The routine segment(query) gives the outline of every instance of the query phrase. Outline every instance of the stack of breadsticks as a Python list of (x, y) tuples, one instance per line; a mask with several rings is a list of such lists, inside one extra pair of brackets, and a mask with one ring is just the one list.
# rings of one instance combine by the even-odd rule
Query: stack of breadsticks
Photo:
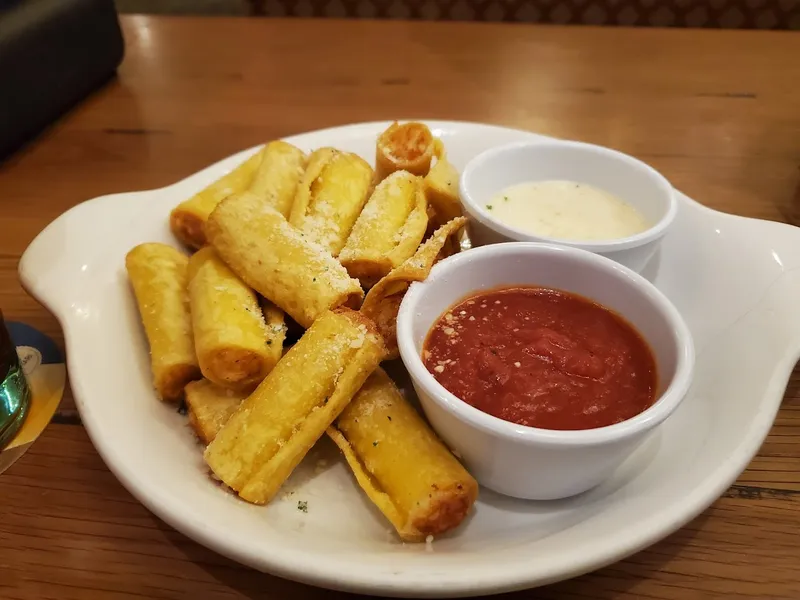
[[(377, 138), (375, 170), (356, 154), (326, 147), (307, 153), (281, 140), (267, 144), (231, 172), (173, 209), (169, 224), (176, 237), (195, 253), (190, 256), (166, 244), (144, 243), (130, 250), (125, 261), (150, 348), (155, 389), (163, 401), (186, 402), (190, 422), (205, 447), (204, 460), (215, 476), (250, 503), (267, 504), (310, 449), (326, 433), (341, 450), (359, 485), (406, 541), (420, 541), (458, 526), (477, 498), (477, 484), (378, 365), (398, 355), (394, 326), (400, 301), (411, 282), (424, 279), (437, 259), (458, 247), (453, 240), (464, 224), (457, 192), (457, 173), (445, 156), (442, 143), (421, 123), (394, 124)], [(285, 348), (287, 316), (305, 330), (297, 343)]]

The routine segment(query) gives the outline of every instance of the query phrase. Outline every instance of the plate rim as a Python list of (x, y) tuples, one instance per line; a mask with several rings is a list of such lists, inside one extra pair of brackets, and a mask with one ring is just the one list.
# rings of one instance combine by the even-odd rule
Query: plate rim
[[(668, 507), (670, 514), (659, 519), (652, 517), (645, 522), (647, 526), (631, 532), (606, 551), (596, 548), (608, 546), (607, 541), (586, 546), (570, 567), (544, 577), (530, 577), (520, 568), (512, 578), (504, 569), (499, 575), (483, 573), (468, 580), (449, 581), (453, 575), (437, 580), (428, 578), (416, 579), (413, 572), (394, 574), (376, 569), (349, 572), (345, 577), (339, 563), (333, 562), (324, 568), (311, 569), (301, 560), (302, 552), (277, 552), (258, 561), (236, 547), (235, 543), (218, 539), (202, 523), (174, 510), (164, 502), (162, 492), (147, 494), (137, 484), (128, 466), (117, 461), (111, 444), (101, 436), (102, 424), (96, 420), (83, 398), (88, 395), (80, 376), (74, 376), (72, 356), (75, 339), (70, 320), (52, 297), (43, 277), (38, 280), (34, 256), (56, 228), (75, 216), (76, 211), (97, 209), (103, 201), (117, 197), (156, 196), (193, 178), (220, 169), (223, 164), (232, 163), (263, 145), (259, 144), (230, 155), (170, 185), (155, 189), (105, 195), (79, 203), (63, 213), (44, 228), (27, 247), (20, 260), (18, 269), (23, 288), (57, 318), (64, 334), (70, 385), (87, 434), (106, 465), (125, 488), (145, 507), (178, 531), (208, 548), (240, 563), (282, 578), (330, 589), (365, 594), (379, 594), (403, 597), (461, 597), (507, 592), (549, 584), (590, 572), (621, 560), (659, 541), (684, 526), (716, 501), (747, 467), (768, 434), (778, 412), (786, 385), (800, 356), (800, 340), (795, 340), (797, 347), (784, 355), (774, 367), (746, 436), (741, 438), (735, 455), (711, 472), (705, 483), (683, 496), (681, 501)], [(282, 138), (291, 141), (304, 136), (347, 135), (355, 137), (362, 131), (378, 132), (393, 121), (368, 121), (303, 132)], [(483, 123), (419, 119), (431, 127), (444, 129), (483, 128), (533, 136), (540, 134), (515, 128)], [(706, 207), (676, 190), (680, 201), (722, 217), (758, 224), (767, 221), (732, 215)], [(69, 256), (67, 251), (52, 261), (57, 264)], [(795, 233), (800, 245), (800, 228)], [(774, 223), (792, 229), (789, 225)]]

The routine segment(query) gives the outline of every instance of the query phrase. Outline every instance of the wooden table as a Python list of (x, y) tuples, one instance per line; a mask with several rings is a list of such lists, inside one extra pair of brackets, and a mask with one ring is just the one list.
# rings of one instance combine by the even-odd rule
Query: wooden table
[[(92, 96), (0, 169), (0, 304), (9, 319), (24, 320), (62, 342), (59, 323), (19, 288), (15, 267), (24, 248), (47, 223), (78, 202), (103, 194), (165, 186), (234, 152), (278, 136), (355, 121), (415, 117), (484, 121), (613, 146), (650, 162), (683, 191), (715, 208), (754, 217), (781, 220), (794, 193), (800, 161), (800, 36), (788, 33), (538, 27), (515, 25), (132, 17), (123, 18), (128, 54), (117, 79)], [(26, 456), (0, 478), (0, 595), (4, 598), (269, 598), (343, 598), (347, 596), (290, 583), (240, 567), (176, 533), (137, 503), (109, 472), (89, 442), (68, 393), (54, 422)], [(800, 598), (800, 374), (790, 384), (778, 420), (756, 459), (730, 490), (700, 517), (669, 538), (619, 564), (562, 584), (516, 594), (516, 598), (590, 599)]]

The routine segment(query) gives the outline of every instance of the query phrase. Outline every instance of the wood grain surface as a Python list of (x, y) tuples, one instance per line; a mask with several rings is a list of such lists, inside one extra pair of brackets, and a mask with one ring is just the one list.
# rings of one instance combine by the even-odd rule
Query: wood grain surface
[[(8, 319), (25, 321), (64, 343), (57, 321), (20, 289), (15, 268), (23, 249), (48, 222), (79, 202), (99, 195), (165, 186), (228, 155), (271, 138), (355, 121), (420, 117), (483, 121), (612, 146), (648, 161), (687, 194), (715, 208), (752, 217), (785, 220), (797, 186), (800, 161), (800, 36), (792, 33), (539, 27), (517, 25), (184, 18), (130, 16), (123, 19), (128, 53), (116, 79), (90, 97), (0, 167), (0, 304)], [(0, 597), (9, 599), (252, 598), (343, 598), (347, 595), (318, 590), (249, 571), (201, 547), (159, 521), (129, 495), (106, 468), (87, 438), (68, 392), (54, 422), (29, 452), (0, 479)], [(774, 429), (755, 460), (730, 490), (700, 517), (664, 541), (620, 563), (572, 581), (507, 596), (511, 598), (584, 599), (800, 598), (800, 375), (794, 374)]]

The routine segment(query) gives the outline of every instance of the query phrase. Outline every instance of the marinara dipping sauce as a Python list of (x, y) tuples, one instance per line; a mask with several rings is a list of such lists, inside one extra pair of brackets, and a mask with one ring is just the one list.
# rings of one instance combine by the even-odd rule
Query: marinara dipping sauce
[(519, 287), (494, 290), (470, 297), (456, 305), (439, 318), (430, 331), (423, 347), (423, 362), (440, 384), (462, 400), (486, 413), (517, 424), (552, 430), (583, 430), (606, 426), (626, 420), (642, 412), (653, 403), (657, 387), (656, 365), (652, 352), (638, 332), (617, 314), (583, 297), (559, 290), (534, 287)]

